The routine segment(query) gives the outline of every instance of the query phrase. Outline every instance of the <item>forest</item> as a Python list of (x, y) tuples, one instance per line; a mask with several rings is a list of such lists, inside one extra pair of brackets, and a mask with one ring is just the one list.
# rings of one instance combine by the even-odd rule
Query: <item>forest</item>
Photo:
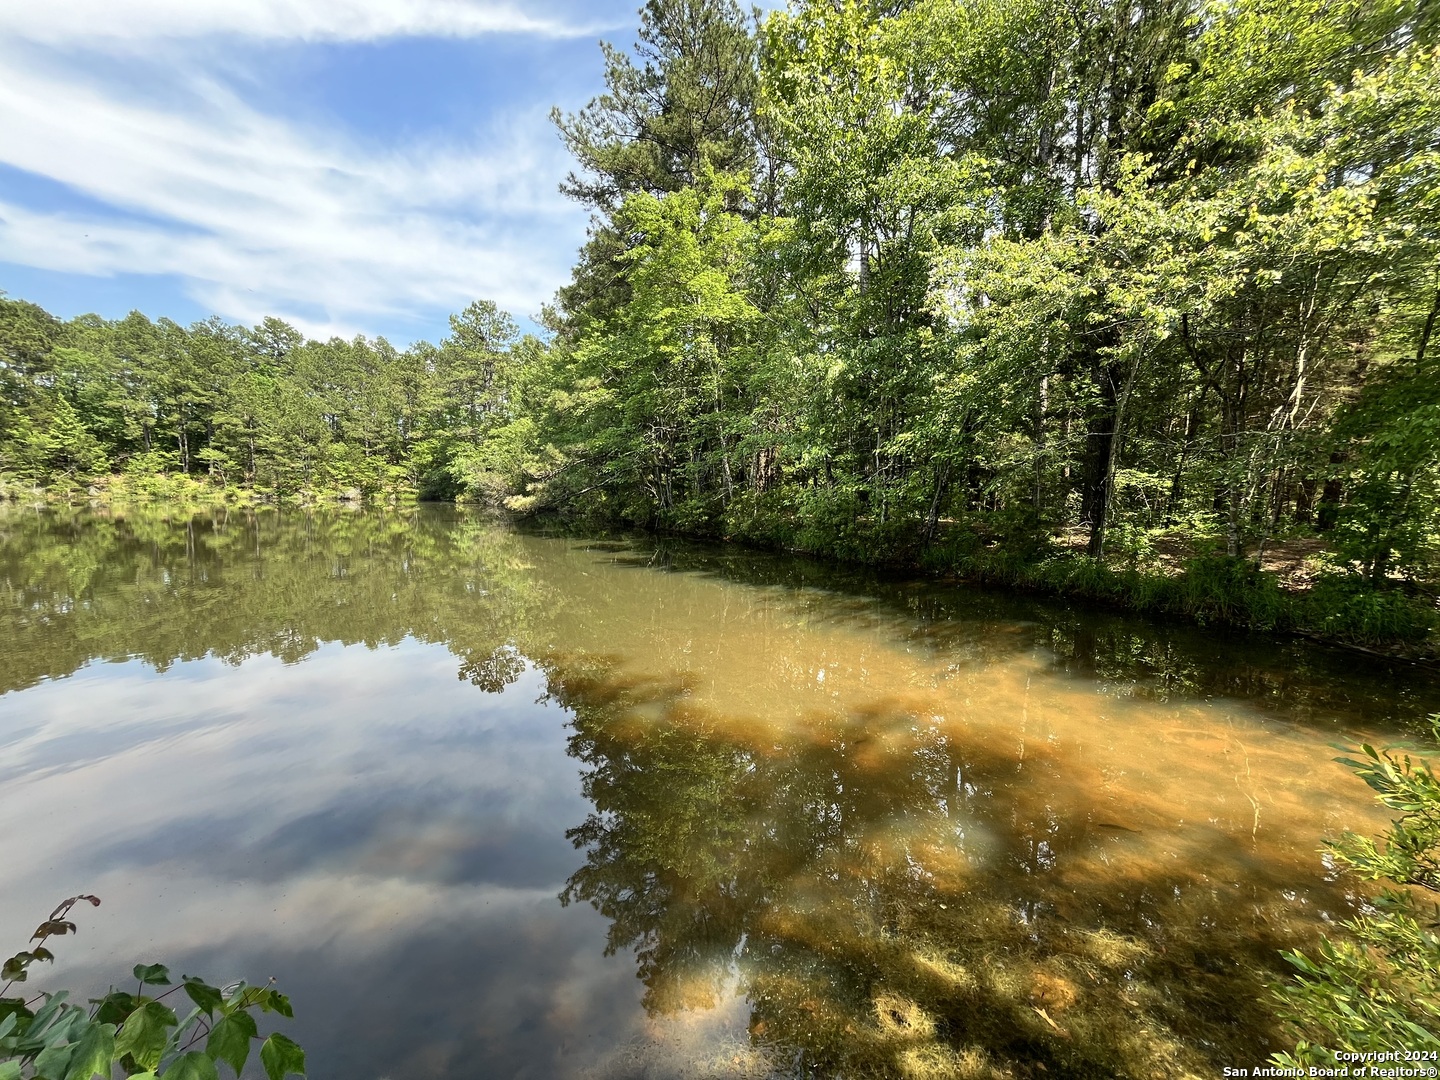
[[(276, 318), (254, 327), (85, 316), (64, 323), (24, 300), (0, 299), (0, 483), (6, 492), (164, 491), (178, 479), (262, 498), (411, 496), (463, 500), (934, 570), (1266, 626), (1290, 625), (1364, 642), (1423, 641), (1435, 621), (1440, 525), (1440, 7), (1420, 0), (803, 0), (763, 16), (729, 0), (648, 0), (633, 53), (603, 45), (606, 92), (577, 113), (552, 117), (576, 164), (562, 189), (593, 213), (573, 274), (528, 334), (486, 300), (453, 317), (446, 339), (399, 349), (383, 339), (313, 341)], [(1313, 555), (1306, 603), (1260, 568), (1267, 551), (1298, 541)]]

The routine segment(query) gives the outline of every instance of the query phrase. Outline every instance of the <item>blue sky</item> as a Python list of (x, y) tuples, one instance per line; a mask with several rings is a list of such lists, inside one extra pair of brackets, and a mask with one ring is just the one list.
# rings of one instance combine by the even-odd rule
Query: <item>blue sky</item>
[(115, 318), (133, 309), (186, 322), (215, 314), (247, 324), (274, 313), (316, 336), (385, 335), (398, 344), (443, 335), (447, 315), (476, 298), (490, 298), (525, 322), (564, 280), (585, 231), (586, 212), (560, 196), (556, 187), (571, 165), (547, 115), (553, 105), (572, 112), (602, 89), (599, 40), (632, 43), (639, 0), (533, 0), (515, 4), (478, 0), (24, 0), (0, 9), (0, 290), (68, 317), (91, 311)]

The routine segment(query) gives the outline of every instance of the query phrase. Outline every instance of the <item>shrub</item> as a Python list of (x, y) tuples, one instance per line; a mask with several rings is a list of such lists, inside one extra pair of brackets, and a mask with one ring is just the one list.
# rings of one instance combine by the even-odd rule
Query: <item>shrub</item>
[[(1378, 751), (1366, 744), (1336, 760), (1354, 770), (1375, 791), (1380, 802), (1400, 815), (1380, 840), (1349, 833), (1325, 846), (1337, 866), (1362, 879), (1390, 883), (1356, 918), (1342, 923), (1349, 939), (1323, 938), (1315, 959), (1296, 951), (1284, 955), (1297, 970), (1294, 980), (1274, 990), (1283, 1017), (1292, 1024), (1299, 1039), (1295, 1051), (1274, 1056), (1276, 1064), (1287, 1067), (1336, 1066), (1337, 1052), (1440, 1051), (1440, 938), (1435, 934), (1440, 906), (1422, 913), (1414, 891), (1440, 892), (1440, 783), (1428, 762), (1393, 749)], [(1440, 739), (1440, 717), (1431, 717), (1436, 736)]]
[(1281, 590), (1275, 576), (1264, 572), (1253, 561), (1217, 555), (1193, 558), (1186, 562), (1180, 575), (1175, 578), (1161, 601), (1164, 610), (1188, 616), (1202, 623), (1214, 622), (1268, 629), (1285, 628), (1292, 620), (1292, 604)]
[(1360, 644), (1379, 644), (1397, 642), (1414, 645), (1423, 643), (1435, 625), (1437, 613), (1434, 604), (1396, 589), (1376, 589), (1358, 573), (1332, 573), (1318, 579), (1306, 600), (1306, 624), (1328, 637)]
[[(80, 900), (98, 907), (100, 899), (84, 894), (63, 901), (37, 929), (28, 947), (5, 962), (0, 977), (6, 980), (0, 988), (0, 1080), (108, 1080), (117, 1071), (136, 1080), (218, 1080), (217, 1064), (224, 1061), (239, 1078), (259, 1034), (254, 1011), (293, 1017), (289, 1000), (271, 985), (256, 987), (240, 982), (220, 988), (188, 975), (176, 983), (162, 964), (137, 964), (134, 968), (135, 992), (113, 989), (85, 1007), (69, 1002), (67, 990), (39, 994), (32, 998), (2, 996), (16, 984), (27, 981), (31, 965), (54, 959), (45, 942), (54, 937), (75, 933), (76, 925), (66, 917)], [(261, 1040), (259, 1058), (269, 1080), (282, 1080), (289, 1074), (305, 1076), (304, 1050), (283, 1034), (273, 1033)], [(182, 1019), (163, 1000), (181, 990), (193, 1005)]]

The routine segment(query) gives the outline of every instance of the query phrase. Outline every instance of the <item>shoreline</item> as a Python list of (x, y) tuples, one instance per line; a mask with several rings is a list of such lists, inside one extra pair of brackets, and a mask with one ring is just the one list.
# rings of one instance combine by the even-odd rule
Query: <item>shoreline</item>
[[(1034, 557), (1006, 551), (1000, 543), (983, 544), (972, 534), (952, 535), (912, 554), (893, 550), (862, 558), (746, 534), (720, 535), (611, 521), (597, 522), (551, 510), (531, 513), (497, 511), (504, 518), (562, 532), (629, 531), (650, 536), (729, 544), (749, 550), (783, 552), (841, 566), (867, 567), (936, 581), (960, 583), (1079, 602), (1147, 617), (1294, 637), (1387, 660), (1433, 667), (1440, 661), (1440, 610), (1422, 596), (1369, 588), (1354, 574), (1341, 572), (1320, 576), (1305, 586), (1287, 586), (1276, 572), (1260, 569), (1253, 561), (1201, 554), (1152, 566), (1119, 567), (1053, 547)], [(401, 510), (431, 504), (485, 512), (485, 504), (421, 499), (412, 489), (367, 494), (355, 489), (278, 493), (230, 485), (223, 488), (191, 476), (88, 484), (84, 489), (60, 492), (42, 488), (0, 488), (0, 504), (81, 508), (171, 507), (196, 511), (208, 507), (251, 510), (286, 509)]]

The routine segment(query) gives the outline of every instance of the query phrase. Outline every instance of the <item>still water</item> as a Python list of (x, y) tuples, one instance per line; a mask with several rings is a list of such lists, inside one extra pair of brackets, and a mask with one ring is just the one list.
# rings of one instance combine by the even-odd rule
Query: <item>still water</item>
[(521, 534), (441, 507), (406, 513), (64, 512), (12, 509), (0, 515), (0, 926), (7, 956), (58, 900), (84, 890), (104, 898), (33, 983), (97, 992), (142, 960), (216, 980), (276, 978), (297, 1011), (286, 1030), (306, 1047), (314, 1080), (451, 1077), (1212, 1077), (1281, 1046), (1264, 987), (1286, 969), (1278, 954), (1352, 911), (1348, 884), (1329, 878), (1317, 849), (1324, 836), (1384, 825), (1364, 786), (1335, 763), (1329, 742), (1413, 732), (1440, 701), (1434, 675), (1337, 651), (1151, 622), (941, 584), (879, 578), (780, 556), (649, 538), (605, 541)]

